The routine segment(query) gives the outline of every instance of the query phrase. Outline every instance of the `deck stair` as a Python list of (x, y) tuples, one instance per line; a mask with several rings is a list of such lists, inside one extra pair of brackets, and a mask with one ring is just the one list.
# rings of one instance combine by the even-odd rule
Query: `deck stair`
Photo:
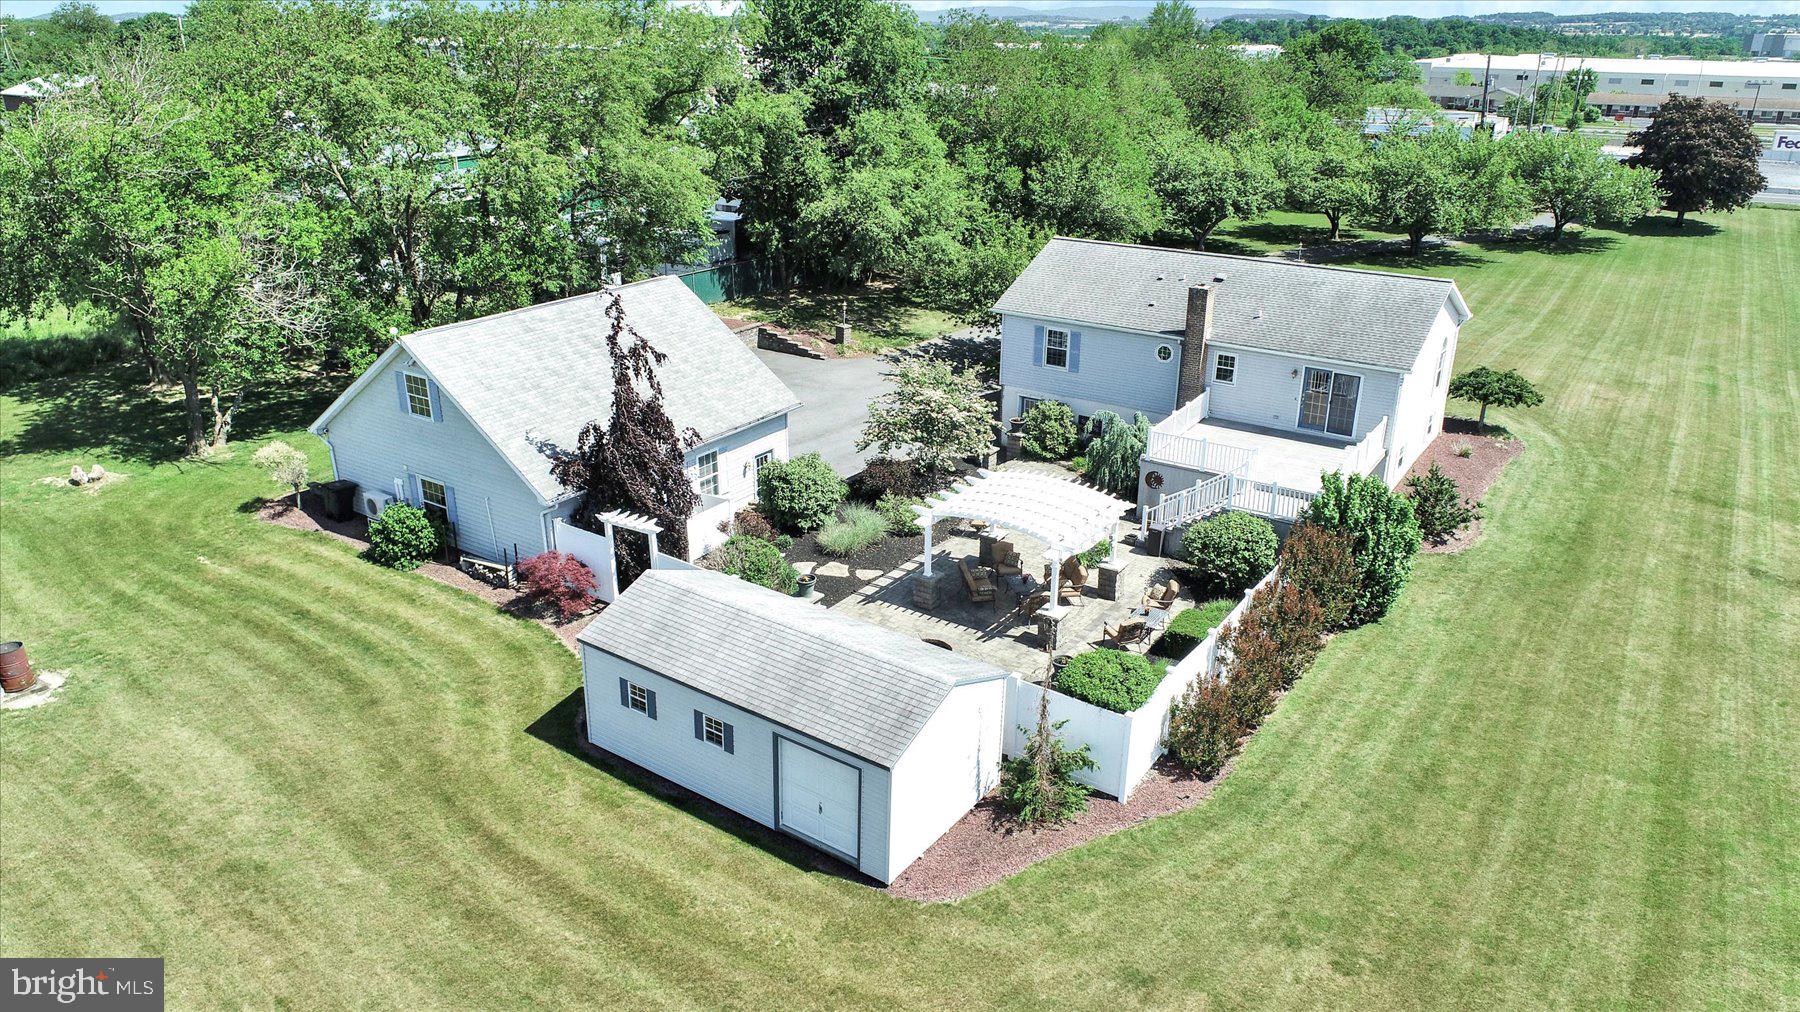
[(1169, 495), (1143, 511), (1143, 528), (1146, 539), (1151, 531), (1164, 532), (1190, 524), (1219, 512), (1234, 510), (1251, 513), (1275, 521), (1295, 521), (1318, 494), (1285, 487), (1272, 482), (1257, 482), (1244, 477), (1251, 462), (1247, 460), (1231, 471), (1200, 480), (1190, 487)]

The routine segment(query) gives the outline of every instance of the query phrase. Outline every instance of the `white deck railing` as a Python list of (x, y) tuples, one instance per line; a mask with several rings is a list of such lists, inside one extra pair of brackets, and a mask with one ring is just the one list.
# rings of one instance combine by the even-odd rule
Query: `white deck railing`
[(1315, 492), (1308, 492), (1290, 488), (1271, 482), (1239, 481), (1233, 490), (1229, 508), (1259, 515), (1272, 520), (1294, 521), (1319, 494)]
[(1389, 416), (1383, 416), (1377, 424), (1366, 434), (1364, 438), (1346, 452), (1346, 468), (1350, 473), (1369, 474), (1386, 453), (1387, 434), (1389, 425)]
[(1144, 456), (1171, 465), (1221, 474), (1234, 471), (1249, 463), (1255, 452), (1245, 447), (1185, 435), (1196, 425), (1207, 417), (1209, 392), (1205, 391), (1182, 406), (1151, 428)]
[(1147, 529), (1163, 530), (1192, 518), (1202, 517), (1224, 507), (1230, 498), (1233, 474), (1222, 474), (1196, 483), (1191, 487), (1164, 497), (1160, 502), (1147, 508), (1144, 513), (1144, 523)]

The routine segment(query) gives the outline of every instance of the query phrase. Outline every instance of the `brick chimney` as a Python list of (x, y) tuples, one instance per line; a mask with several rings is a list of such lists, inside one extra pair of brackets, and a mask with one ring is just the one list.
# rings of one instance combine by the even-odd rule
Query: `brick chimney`
[(1204, 391), (1206, 383), (1206, 343), (1212, 327), (1212, 317), (1215, 289), (1212, 284), (1200, 284), (1188, 288), (1184, 344), (1181, 356), (1178, 380), (1177, 406), (1183, 405), (1197, 397)]

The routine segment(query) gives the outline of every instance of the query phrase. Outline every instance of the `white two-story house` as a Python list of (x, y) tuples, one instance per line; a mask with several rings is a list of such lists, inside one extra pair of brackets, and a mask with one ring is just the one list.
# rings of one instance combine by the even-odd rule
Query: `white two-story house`
[(693, 558), (724, 538), (718, 525), (754, 497), (756, 472), (765, 462), (788, 457), (788, 413), (799, 405), (791, 391), (677, 278), (668, 276), (408, 334), (400, 338), (309, 427), (327, 443), (336, 477), (357, 483), (356, 509), (371, 517), (394, 500), (418, 505), (450, 523), (460, 552), (490, 560), (512, 560), (556, 548), (556, 520), (569, 519), (581, 496), (559, 485), (551, 471), (557, 455), (575, 452), (580, 431), (589, 421), (610, 422), (613, 386), (606, 309), (616, 294), (626, 319), (665, 359), (656, 369), (667, 412), (679, 431), (694, 430), (700, 439), (686, 451), (685, 466), (702, 501), (688, 525), (689, 556)]
[(1246, 509), (1287, 520), (1317, 491), (1323, 471), (1372, 473), (1395, 485), (1441, 427), (1459, 328), (1471, 315), (1453, 280), (1257, 258), (1057, 237), (1046, 246), (994, 306), (1001, 318), (1003, 410), (1018, 416), (1040, 399), (1062, 400), (1084, 419), (1102, 411), (1145, 414), (1154, 425), (1142, 466), (1139, 500), (1151, 525), (1172, 526), (1217, 507)]

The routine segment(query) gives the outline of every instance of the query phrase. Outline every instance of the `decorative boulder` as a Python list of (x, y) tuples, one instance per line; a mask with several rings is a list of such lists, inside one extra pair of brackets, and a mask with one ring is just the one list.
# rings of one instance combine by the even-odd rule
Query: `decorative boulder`
[(98, 483), (108, 475), (103, 466), (97, 463), (91, 470), (88, 475), (88, 483)]
[(71, 467), (70, 476), (70, 485), (79, 486), (86, 484), (88, 480), (88, 477), (79, 464)]

